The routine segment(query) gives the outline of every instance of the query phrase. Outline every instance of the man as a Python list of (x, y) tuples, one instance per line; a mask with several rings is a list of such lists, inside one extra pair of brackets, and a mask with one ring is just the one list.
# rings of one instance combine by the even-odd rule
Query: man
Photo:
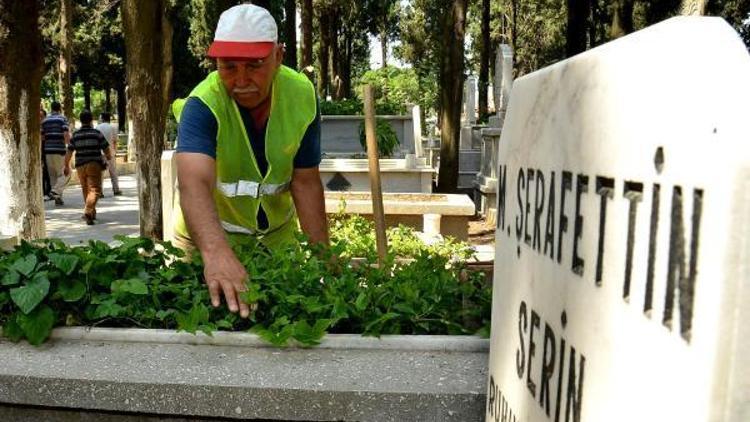
[[(43, 141), (40, 150), (41, 154), (42, 167), (43, 197), (45, 201), (54, 199), (50, 195), (51, 190), (51, 186), (44, 153), (44, 144)], [(47, 114), (44, 108), (40, 108), (40, 127), (41, 129), (41, 124), (44, 120), (46, 118)], [(43, 130), (41, 130), (41, 139), (43, 140), (44, 138)]]
[(68, 180), (64, 172), (64, 157), (66, 153), (67, 146), (70, 141), (70, 133), (67, 119), (61, 115), (61, 104), (55, 100), (51, 105), (51, 113), (42, 121), (42, 136), (44, 157), (51, 186), (50, 195), (54, 200), (57, 206), (64, 205), (63, 197), (63, 192)]
[(102, 133), (92, 127), (93, 116), (89, 110), (83, 110), (80, 115), (81, 128), (74, 133), (66, 154), (64, 172), (67, 177), (70, 173), (70, 161), (75, 151), (75, 164), (85, 203), (83, 218), (88, 225), (93, 225), (96, 218), (96, 206), (102, 187), (102, 173), (106, 165), (102, 156), (102, 152), (109, 162), (112, 158), (108, 142)]
[(283, 47), (277, 43), (277, 25), (266, 9), (248, 4), (228, 8), (221, 16), (208, 56), (216, 59), (217, 71), (212, 73), (192, 91), (187, 101), (176, 101), (173, 108), (179, 123), (176, 159), (181, 209), (176, 211), (175, 244), (189, 251), (193, 245), (200, 251), (205, 265), (204, 274), (213, 306), (219, 306), (221, 292), (231, 312), (239, 312), (243, 318), (249, 315), (250, 307), (238, 299), (238, 293), (245, 290), (248, 274), (229, 246), (227, 237), (255, 236), (268, 248), (293, 241), (299, 224), (312, 242), (328, 242), (323, 190), (318, 169), (320, 161), (320, 117), (314, 88), (306, 77), (282, 65)]
[(100, 114), (100, 122), (95, 129), (102, 133), (109, 144), (111, 153), (112, 159), (107, 162), (113, 193), (113, 195), (118, 196), (122, 194), (119, 185), (118, 176), (116, 170), (116, 164), (117, 144), (118, 138), (117, 129), (110, 123), (111, 119), (110, 113), (104, 113)]

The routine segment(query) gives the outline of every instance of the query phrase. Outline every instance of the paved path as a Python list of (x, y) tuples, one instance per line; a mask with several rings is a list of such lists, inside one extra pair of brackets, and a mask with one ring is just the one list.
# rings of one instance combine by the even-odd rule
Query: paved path
[(111, 242), (117, 234), (130, 235), (139, 234), (139, 218), (136, 180), (134, 175), (124, 175), (119, 178), (120, 187), (124, 195), (119, 196), (113, 196), (109, 179), (104, 179), (103, 188), (106, 196), (98, 201), (97, 208), (97, 220), (95, 225), (89, 226), (82, 219), (84, 203), (81, 191), (80, 185), (67, 185), (63, 196), (65, 204), (61, 206), (55, 206), (53, 201), (45, 201), (47, 238), (60, 238), (68, 244), (76, 244), (94, 239)]
[[(136, 181), (134, 175), (126, 175), (119, 178), (122, 196), (113, 196), (109, 179), (104, 179), (104, 191), (106, 196), (98, 201), (97, 208), (97, 221), (95, 225), (89, 227), (81, 218), (83, 211), (83, 199), (79, 185), (69, 185), (64, 192), (64, 206), (55, 206), (53, 201), (45, 201), (47, 237), (61, 239), (69, 244), (85, 243), (90, 239), (94, 239), (111, 242), (116, 234), (129, 235), (139, 235), (139, 220)], [(491, 261), (495, 258), (494, 243), (485, 245), (474, 245), (477, 249), (477, 260), (482, 261)]]

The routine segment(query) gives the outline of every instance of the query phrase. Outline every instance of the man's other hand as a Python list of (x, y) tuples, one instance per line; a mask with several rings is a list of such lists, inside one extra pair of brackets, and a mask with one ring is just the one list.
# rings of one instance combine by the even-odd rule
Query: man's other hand
[(247, 290), (246, 284), (248, 277), (246, 270), (238, 260), (231, 250), (222, 252), (209, 254), (204, 257), (204, 275), (209, 292), (212, 304), (215, 308), (221, 305), (221, 293), (223, 292), (229, 310), (234, 313), (239, 311), (241, 318), (247, 318), (250, 313), (250, 306), (239, 299), (239, 294)]

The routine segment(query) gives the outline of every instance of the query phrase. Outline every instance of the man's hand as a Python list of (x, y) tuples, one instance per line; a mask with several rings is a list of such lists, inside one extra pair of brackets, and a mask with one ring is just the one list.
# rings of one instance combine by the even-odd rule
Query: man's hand
[(223, 292), (229, 310), (235, 314), (239, 309), (241, 318), (247, 318), (250, 313), (250, 306), (239, 299), (239, 294), (247, 290), (246, 283), (248, 279), (248, 275), (245, 269), (230, 249), (222, 252), (209, 254), (204, 257), (204, 275), (211, 299), (212, 305), (217, 308), (221, 302), (221, 293)]
[(64, 176), (66, 176), (66, 177), (70, 176), (71, 170), (69, 165), (65, 165), (63, 169)]

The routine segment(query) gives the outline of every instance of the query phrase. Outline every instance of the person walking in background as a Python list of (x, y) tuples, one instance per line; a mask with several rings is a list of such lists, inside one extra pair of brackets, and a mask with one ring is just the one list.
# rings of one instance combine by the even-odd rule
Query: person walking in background
[(51, 186), (50, 191), (50, 195), (54, 200), (56, 206), (65, 205), (62, 198), (64, 189), (69, 179), (66, 175), (70, 172), (64, 172), (64, 164), (67, 145), (70, 143), (70, 133), (67, 119), (61, 113), (61, 104), (55, 100), (51, 105), (51, 113), (42, 121), (42, 137), (44, 156)]
[(74, 133), (66, 154), (64, 171), (66, 175), (70, 175), (70, 160), (75, 152), (75, 166), (79, 179), (85, 203), (83, 218), (88, 225), (93, 225), (96, 218), (96, 206), (102, 187), (102, 173), (106, 166), (102, 153), (108, 162), (112, 159), (109, 144), (104, 135), (92, 126), (93, 115), (90, 111), (84, 110), (80, 115), (81, 128)]
[[(45, 158), (44, 149), (44, 143), (42, 142), (40, 148), (42, 167), (43, 196), (45, 201), (53, 199), (50, 195), (51, 189), (50, 181)], [(40, 108), (40, 123), (43, 122), (47, 115), (46, 111), (42, 108)], [(43, 131), (41, 131), (41, 138), (43, 141), (44, 137)], [(40, 126), (41, 129), (41, 123)]]
[(110, 113), (101, 113), (100, 119), (100, 123), (96, 126), (96, 130), (100, 131), (108, 142), (110, 147), (112, 160), (108, 160), (108, 168), (110, 176), (111, 185), (113, 190), (113, 195), (117, 196), (122, 194), (120, 189), (116, 167), (117, 142), (118, 138), (117, 129), (110, 123), (111, 119)]

